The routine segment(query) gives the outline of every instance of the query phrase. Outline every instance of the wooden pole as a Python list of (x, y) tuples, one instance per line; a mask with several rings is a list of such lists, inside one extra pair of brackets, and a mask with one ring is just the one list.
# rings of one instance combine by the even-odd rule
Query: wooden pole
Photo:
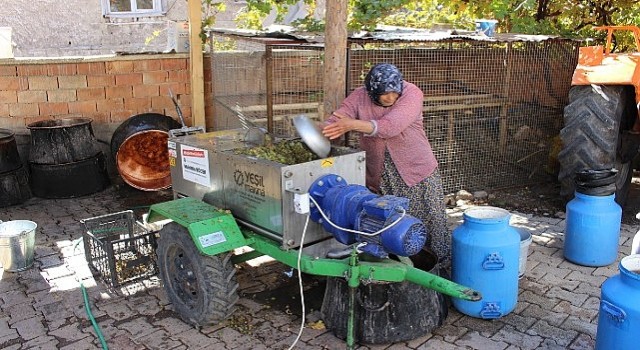
[(190, 76), (191, 98), (191, 104), (192, 126), (202, 126), (206, 128), (204, 101), (204, 81), (203, 52), (202, 43), (200, 36), (202, 21), (201, 0), (188, 0), (190, 53)]
[(325, 43), (324, 47), (325, 51), (323, 79), (324, 96), (323, 103), (319, 108), (319, 115), (321, 120), (324, 120), (328, 113), (332, 113), (340, 104), (344, 98), (346, 93), (347, 45), (347, 6), (348, 0), (326, 0), (326, 12)]

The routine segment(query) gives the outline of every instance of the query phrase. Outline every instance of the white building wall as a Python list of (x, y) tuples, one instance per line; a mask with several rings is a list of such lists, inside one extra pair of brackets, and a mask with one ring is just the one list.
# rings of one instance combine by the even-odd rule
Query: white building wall
[[(168, 36), (173, 35), (176, 21), (186, 21), (188, 17), (186, 0), (167, 0), (167, 6), (169, 10), (165, 16), (132, 18), (103, 18), (100, 0), (2, 0), (0, 4), (0, 27), (12, 27), (13, 56), (17, 57), (52, 57), (102, 55), (118, 53), (131, 53), (164, 52), (172, 48), (167, 46), (175, 41)], [(220, 24), (229, 25), (234, 23), (225, 18), (235, 14), (227, 13), (220, 16)], [(228, 7), (233, 11), (237, 11), (237, 1)]]
[[(165, 16), (130, 18), (111, 18), (102, 16), (101, 0), (0, 0), (0, 27), (10, 27), (12, 32), (13, 52), (14, 57), (56, 57), (102, 55), (108, 55), (118, 53), (151, 53), (166, 52), (175, 47), (175, 39), (176, 22), (188, 20), (188, 0), (163, 0), (168, 10)], [(247, 3), (243, 0), (227, 0), (227, 10), (217, 16), (215, 26), (219, 28), (235, 28), (234, 17)]]

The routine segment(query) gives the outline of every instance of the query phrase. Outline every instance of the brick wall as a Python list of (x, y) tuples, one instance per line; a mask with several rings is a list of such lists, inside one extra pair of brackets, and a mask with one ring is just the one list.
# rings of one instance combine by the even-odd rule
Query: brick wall
[[(28, 134), (27, 125), (40, 120), (83, 117), (93, 119), (93, 128), (97, 130), (112, 130), (133, 115), (150, 112), (159, 113), (171, 116), (178, 120), (176, 110), (169, 96), (170, 88), (179, 101), (187, 126), (192, 124), (190, 93), (189, 59), (187, 54), (167, 54), (165, 55), (139, 55), (84, 59), (0, 60), (0, 127), (11, 129), (17, 134)], [(212, 115), (211, 76), (209, 59), (205, 57), (205, 114)]]

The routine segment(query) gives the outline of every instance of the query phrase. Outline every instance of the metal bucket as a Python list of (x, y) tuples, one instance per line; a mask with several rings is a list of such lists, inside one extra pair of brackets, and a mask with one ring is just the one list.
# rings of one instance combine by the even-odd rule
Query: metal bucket
[(0, 223), (0, 263), (3, 267), (5, 271), (14, 272), (21, 271), (30, 268), (33, 263), (34, 255), (35, 235), (37, 223), (27, 220), (14, 220)]

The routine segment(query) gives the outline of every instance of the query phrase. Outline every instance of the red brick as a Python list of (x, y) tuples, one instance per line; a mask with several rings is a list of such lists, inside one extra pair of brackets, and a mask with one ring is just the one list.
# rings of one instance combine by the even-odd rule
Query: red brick
[(213, 106), (205, 106), (205, 114), (207, 121), (215, 115), (215, 110)]
[(77, 100), (76, 95), (76, 89), (59, 89), (47, 91), (47, 100), (50, 102), (69, 102)]
[(0, 65), (0, 76), (17, 76), (17, 68), (16, 66), (4, 65)]
[(105, 98), (105, 89), (102, 87), (91, 87), (93, 88), (89, 88), (79, 89), (77, 91), (77, 100), (80, 101), (96, 100), (100, 100)]
[(39, 104), (32, 103), (28, 104), (24, 104), (20, 103), (21, 104), (9, 104), (9, 116), (13, 117), (28, 116), (32, 116), (39, 115)]
[(117, 111), (112, 111), (110, 114), (110, 120), (112, 123), (125, 121), (126, 120), (132, 116), (136, 114), (135, 111), (131, 110), (119, 110)]
[[(27, 117), (2, 117), (8, 115), (3, 113), (1, 117), (0, 115), (0, 126), (1, 126), (5, 128), (16, 130), (14, 129), (22, 129), (27, 125), (26, 121)], [(2, 107), (0, 107), (0, 111), (2, 111)]]
[(191, 95), (184, 94), (180, 94), (177, 98), (180, 105), (180, 106), (189, 107), (191, 106)]
[(42, 90), (29, 90), (25, 91), (20, 91), (17, 93), (18, 103), (28, 103), (47, 102), (47, 95), (46, 91)]
[(23, 118), (24, 120), (25, 125), (27, 125), (45, 120), (51, 120), (55, 119), (51, 116), (47, 116), (49, 117), (37, 115), (35, 116), (28, 116)]
[(160, 96), (159, 95), (159, 86), (157, 85), (134, 85), (133, 88), (133, 96), (137, 98), (142, 97)]
[(115, 85), (118, 86), (129, 86), (138, 85), (142, 84), (142, 73), (130, 73), (132, 74), (127, 74), (115, 75)]
[(87, 86), (90, 87), (99, 87), (114, 86), (115, 84), (115, 77), (111, 75), (100, 75), (94, 76), (88, 75), (87, 78)]
[(32, 76), (34, 77), (28, 77), (29, 87), (30, 90), (52, 90), (58, 88), (58, 81), (56, 77)]
[(87, 76), (83, 75), (75, 75), (71, 76), (58, 76), (59, 87), (65, 89), (74, 89), (87, 87)]
[(92, 119), (95, 124), (103, 124), (110, 123), (110, 113), (108, 112), (95, 112), (88, 116)]
[(8, 104), (9, 103), (17, 103), (18, 101), (17, 95), (17, 91), (4, 91), (0, 90), (0, 103)]
[(69, 113), (68, 103), (64, 102), (44, 102), (38, 104), (40, 111), (40, 116), (46, 116), (65, 115)]
[(170, 117), (171, 117), (176, 120), (179, 121), (179, 117), (178, 117), (176, 109), (175, 108), (173, 109), (164, 109), (158, 113), (166, 115)]
[(30, 77), (35, 76), (46, 76), (47, 74), (47, 65), (42, 64), (38, 65), (30, 64), (27, 64), (23, 65), (18, 65), (17, 68), (17, 75), (20, 76), (26, 76)]
[(205, 80), (204, 83), (204, 89), (205, 93), (212, 93), (213, 91), (213, 83), (210, 81)]
[(81, 101), (79, 102), (70, 102), (69, 105), (69, 112), (72, 113), (78, 113), (85, 116), (92, 114), (97, 112), (97, 106), (95, 101)]
[(157, 59), (152, 59), (154, 60), (142, 60), (134, 61), (133, 71), (135, 72), (139, 72), (158, 71), (162, 68), (161, 60)]
[(72, 64), (70, 63), (66, 64), (48, 64), (47, 67), (47, 75), (52, 76), (58, 76), (63, 75), (61, 76), (70, 75), (76, 75), (77, 73), (77, 67), (75, 63)]
[(181, 108), (185, 122), (187, 125), (191, 125), (190, 120), (191, 122), (191, 108), (189, 107), (183, 107), (185, 108)]
[(124, 108), (124, 100), (121, 98), (117, 99), (113, 99), (101, 100), (96, 101), (97, 108), (98, 112), (106, 112), (108, 113), (113, 110), (119, 110)]
[(130, 98), (124, 100), (125, 109), (132, 110), (134, 110), (142, 112), (151, 108), (151, 99), (149, 98)]
[(153, 72), (147, 72), (143, 73), (143, 83), (146, 84), (150, 84), (163, 83), (167, 81), (168, 77), (168, 72), (164, 71), (155, 71)]
[(160, 96), (168, 96), (169, 94), (169, 90), (170, 88), (174, 95), (181, 95), (189, 93), (190, 92), (186, 89), (186, 85), (182, 83), (168, 83), (166, 84), (161, 84), (160, 87)]
[(110, 62), (105, 62), (105, 70), (107, 74), (128, 73), (129, 73), (133, 72), (133, 61), (108, 61)]
[(0, 89), (5, 90), (10, 90), (17, 91), (22, 90), (21, 86), (21, 82), (22, 78), (18, 77), (0, 76)]
[(77, 72), (78, 74), (89, 75), (104, 75), (106, 72), (105, 66), (105, 62), (88, 62), (84, 63), (78, 63), (77, 66)]
[[(185, 123), (185, 125), (189, 126), (193, 125), (191, 116), (190, 115), (190, 111), (189, 109), (189, 114), (186, 114), (184, 110), (183, 112), (183, 116)], [(171, 117), (177, 121), (179, 121), (179, 117), (178, 117), (176, 112), (174, 108), (174, 110), (166, 109), (168, 110), (165, 110), (164, 114), (167, 115)]]
[(0, 103), (0, 125), (6, 127), (5, 125), (1, 123), (3, 117), (8, 116), (9, 116), (9, 104), (6, 104)]
[(170, 98), (168, 98), (168, 95), (163, 96), (151, 97), (151, 107), (154, 109), (175, 108)]
[(107, 99), (118, 98), (128, 98), (132, 97), (132, 92), (133, 88), (130, 86), (121, 86), (119, 87), (106, 87), (105, 90), (105, 96)]
[(183, 58), (178, 58), (174, 59), (162, 59), (162, 67), (163, 69), (168, 71), (175, 70), (186, 70), (187, 68), (187, 59)]
[(187, 70), (182, 70), (178, 71), (169, 71), (168, 81), (171, 82), (187, 82), (190, 80), (189, 73)]

